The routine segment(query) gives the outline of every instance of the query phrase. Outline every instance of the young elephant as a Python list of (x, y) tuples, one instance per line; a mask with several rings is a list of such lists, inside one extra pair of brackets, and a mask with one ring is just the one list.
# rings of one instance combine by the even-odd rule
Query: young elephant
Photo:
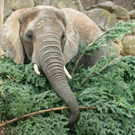
[[(64, 71), (66, 71), (67, 76), (68, 74), (64, 66), (73, 58), (77, 55), (79, 42), (88, 43), (102, 34), (101, 30), (98, 27), (94, 22), (85, 15), (75, 10), (71, 9), (58, 9), (54, 7), (48, 6), (38, 6), (38, 7), (23, 9), (15, 11), (7, 20), (4, 25), (0, 33), (0, 43), (4, 51), (13, 59), (15, 63), (19, 64), (23, 64), (25, 55), (26, 53), (27, 58), (32, 61), (35, 65), (34, 64), (35, 71), (39, 74), (38, 69), (37, 71), (37, 66), (41, 68), (43, 71), (58, 95), (60, 96), (69, 107), (71, 112), (71, 115), (68, 121), (68, 126), (70, 126), (78, 119), (79, 111), (79, 107), (76, 99), (67, 81)], [(106, 52), (102, 51), (102, 53), (93, 52), (93, 57), (89, 58), (89, 64), (92, 65), (97, 61), (101, 59), (101, 56), (106, 55)]]

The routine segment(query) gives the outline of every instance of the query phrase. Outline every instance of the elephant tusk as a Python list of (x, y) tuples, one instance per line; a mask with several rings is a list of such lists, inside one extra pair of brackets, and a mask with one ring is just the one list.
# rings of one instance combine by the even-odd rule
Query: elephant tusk
[(71, 75), (70, 75), (65, 66), (64, 67), (64, 71), (66, 75), (69, 79), (72, 79)]
[(38, 67), (35, 63), (34, 65), (34, 70), (37, 75), (40, 75), (40, 73), (38, 69)]

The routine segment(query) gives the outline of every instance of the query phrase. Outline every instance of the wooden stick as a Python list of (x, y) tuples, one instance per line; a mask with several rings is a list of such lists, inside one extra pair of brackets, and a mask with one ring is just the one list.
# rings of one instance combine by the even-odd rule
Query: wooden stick
[[(68, 107), (60, 107), (56, 108), (50, 108), (52, 109), (43, 110), (31, 113), (27, 114), (26, 114), (23, 116), (15, 118), (4, 123), (0, 124), (0, 128), (4, 127), (12, 123), (23, 119), (28, 117), (42, 113), (53, 111), (64, 110), (64, 109), (68, 109)], [(87, 107), (81, 106), (80, 109), (96, 109), (96, 107)]]

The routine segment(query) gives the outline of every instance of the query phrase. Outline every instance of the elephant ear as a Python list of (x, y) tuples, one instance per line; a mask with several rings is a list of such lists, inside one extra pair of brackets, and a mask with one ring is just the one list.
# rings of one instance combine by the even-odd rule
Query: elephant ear
[(65, 25), (66, 29), (65, 33), (66, 37), (66, 40), (63, 51), (63, 55), (65, 60), (65, 65), (73, 58), (77, 55), (78, 51), (78, 47), (80, 39), (79, 34), (77, 30), (73, 25), (71, 21), (70, 21), (68, 17), (65, 17)]
[(4, 52), (17, 64), (23, 64), (24, 62), (24, 53), (22, 44), (19, 36), (20, 26), (18, 19), (19, 16), (24, 13), (27, 9), (20, 9), (22, 10), (18, 10), (12, 13), (7, 20), (0, 31), (0, 44)]

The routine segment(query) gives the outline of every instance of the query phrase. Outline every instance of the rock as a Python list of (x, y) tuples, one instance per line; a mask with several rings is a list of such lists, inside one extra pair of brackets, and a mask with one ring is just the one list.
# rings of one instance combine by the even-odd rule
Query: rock
[(81, 12), (85, 12), (83, 7), (82, 3), (77, 2), (79, 1), (74, 1), (72, 0), (72, 2), (75, 7), (75, 9)]
[(129, 14), (130, 18), (135, 19), (135, 10), (131, 10), (130, 12), (129, 10)]
[(118, 56), (119, 55), (124, 55), (124, 48), (122, 44), (121, 40), (118, 40), (114, 42), (113, 43), (114, 48), (116, 48)]
[(34, 1), (32, 0), (8, 0), (11, 2), (10, 5), (12, 9), (12, 10), (16, 10), (22, 8), (30, 7), (34, 7)]
[(115, 14), (118, 19), (122, 19), (126, 21), (130, 19), (130, 17), (128, 13), (127, 9), (124, 8), (120, 6), (115, 6), (113, 13)]
[(34, 5), (34, 1), (32, 0), (4, 0), (4, 18), (6, 18), (14, 11), (21, 8), (29, 7), (33, 7)]
[(72, 0), (4, 0), (4, 19), (6, 20), (7, 17), (14, 11), (21, 8), (29, 7), (33, 7), (39, 5), (50, 5), (54, 6), (58, 8), (73, 8), (79, 10), (80, 10), (80, 6), (78, 2), (76, 1), (72, 2)]
[(90, 10), (85, 13), (89, 16), (87, 17), (89, 17), (104, 31), (114, 26), (117, 22), (116, 16), (113, 14), (112, 14), (106, 10), (100, 8), (97, 8)]
[(10, 0), (4, 0), (4, 20), (13, 12), (11, 7), (10, 5), (10, 3), (11, 5)]
[(54, 6), (58, 8), (72, 8), (76, 9), (77, 7), (73, 4), (72, 0), (54, 0), (50, 2), (50, 5)]
[(118, 22), (126, 22), (122, 19), (118, 19)]
[[(135, 28), (132, 28), (132, 34), (135, 35)], [(134, 19), (130, 19), (131, 24), (132, 23), (135, 23), (135, 20)]]
[(52, 3), (48, 0), (34, 0), (34, 6), (43, 5), (50, 5)]
[(134, 55), (135, 57), (135, 36), (133, 35), (127, 35), (129, 36), (125, 36), (122, 41), (122, 42), (124, 49), (124, 54), (127, 55)]
[(115, 8), (115, 4), (113, 2), (109, 1), (106, 1), (108, 2), (104, 2), (97, 5), (99, 6), (97, 7), (102, 8), (109, 11), (110, 12), (112, 12)]
[(113, 3), (116, 5), (119, 5), (127, 9), (128, 10), (134, 9), (134, 5), (133, 4), (135, 1), (133, 0), (110, 0), (114, 2)]
[(89, 7), (86, 7), (86, 11), (91, 10), (95, 8), (98, 8), (98, 5), (93, 5)]
[(93, 5), (105, 2), (109, 1), (113, 1), (113, 2), (115, 5), (119, 5), (129, 10), (134, 9), (135, 5), (135, 1), (133, 0), (81, 0), (84, 7), (84, 9), (90, 9)]
[(82, 4), (84, 8), (84, 9), (88, 10), (93, 6), (96, 4), (97, 4), (97, 0), (81, 0)]
[(73, 1), (73, 3), (76, 8), (76, 10), (81, 11), (82, 11), (82, 9), (79, 4), (78, 1)]

